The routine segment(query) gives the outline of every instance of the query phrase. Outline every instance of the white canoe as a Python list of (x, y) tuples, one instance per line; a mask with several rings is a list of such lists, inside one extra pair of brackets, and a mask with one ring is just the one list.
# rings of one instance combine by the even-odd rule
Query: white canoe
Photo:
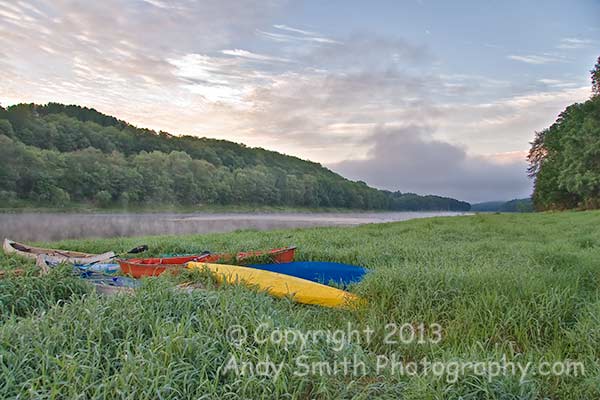
[(36, 247), (13, 241), (9, 239), (5, 239), (3, 243), (3, 249), (6, 254), (17, 254), (24, 257), (38, 260), (41, 258), (46, 262), (56, 264), (60, 263), (83, 264), (90, 264), (109, 260), (115, 257), (115, 252), (108, 252), (100, 254), (87, 253), (74, 251), (42, 248)]

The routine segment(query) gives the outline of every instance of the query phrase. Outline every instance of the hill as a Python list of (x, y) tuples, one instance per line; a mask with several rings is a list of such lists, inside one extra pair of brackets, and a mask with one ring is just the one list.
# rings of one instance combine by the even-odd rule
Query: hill
[(471, 211), (478, 212), (533, 212), (533, 204), (531, 198), (526, 198), (524, 199), (515, 199), (508, 201), (494, 201), (472, 204), (471, 207)]
[(233, 142), (189, 136), (175, 136), (165, 132), (138, 128), (126, 122), (85, 107), (50, 103), (46, 105), (20, 104), (0, 109), (0, 197), (5, 203), (25, 201), (59, 205), (71, 202), (90, 202), (100, 206), (142, 204), (177, 204), (182, 205), (227, 204), (280, 205), (299, 207), (341, 207), (359, 209), (414, 210), (469, 210), (469, 203), (438, 196), (419, 196), (411, 193), (391, 192), (374, 189), (361, 182), (353, 182), (316, 163), (259, 148), (251, 148)]
[(491, 201), (487, 202), (477, 203), (471, 205), (471, 211), (478, 212), (494, 212), (499, 211), (499, 208), (506, 202), (504, 201)]

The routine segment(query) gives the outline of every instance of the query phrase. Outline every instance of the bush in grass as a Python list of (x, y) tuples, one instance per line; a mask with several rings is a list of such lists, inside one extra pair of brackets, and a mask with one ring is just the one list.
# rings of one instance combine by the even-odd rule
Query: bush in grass
[(57, 187), (53, 187), (52, 189), (51, 187), (50, 198), (50, 204), (63, 207), (65, 207), (70, 200), (70, 196), (67, 192), (62, 189)]
[(97, 203), (100, 207), (108, 207), (110, 206), (112, 202), (112, 198), (111, 194), (107, 191), (105, 190), (101, 190), (103, 191), (99, 191), (95, 196), (95, 199)]

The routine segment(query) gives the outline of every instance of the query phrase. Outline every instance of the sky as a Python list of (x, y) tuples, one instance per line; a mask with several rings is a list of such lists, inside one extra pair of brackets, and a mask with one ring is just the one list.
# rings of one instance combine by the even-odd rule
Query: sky
[(490, 3), (477, 0), (436, 1), (422, 0), (391, 1), (177, 0), (30, 1), (0, 0), (0, 104), (5, 106), (21, 102), (45, 103), (50, 101), (91, 107), (139, 126), (171, 132), (231, 140), (316, 161), (350, 179), (364, 181), (375, 187), (424, 194), (437, 194), (474, 202), (528, 197), (533, 184), (526, 176), (526, 154), (535, 132), (549, 126), (566, 106), (590, 97), (589, 71), (600, 54), (600, 0), (544, 1), (509, 0)]

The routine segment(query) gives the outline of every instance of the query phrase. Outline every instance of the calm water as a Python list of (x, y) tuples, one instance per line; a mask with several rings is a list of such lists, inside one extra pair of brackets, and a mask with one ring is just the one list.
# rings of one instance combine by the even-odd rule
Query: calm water
[(226, 232), (241, 229), (254, 229), (263, 230), (302, 227), (329, 226), (352, 226), (369, 223), (393, 222), (426, 217), (463, 215), (468, 213), (456, 212), (388, 212), (386, 213), (276, 213), (272, 214), (256, 213), (223, 213), (217, 214), (199, 213), (195, 214), (153, 213), (76, 214), (60, 213), (30, 213), (0, 214), (0, 238), (7, 237), (17, 241), (49, 241), (76, 238), (181, 234), (217, 232)]

